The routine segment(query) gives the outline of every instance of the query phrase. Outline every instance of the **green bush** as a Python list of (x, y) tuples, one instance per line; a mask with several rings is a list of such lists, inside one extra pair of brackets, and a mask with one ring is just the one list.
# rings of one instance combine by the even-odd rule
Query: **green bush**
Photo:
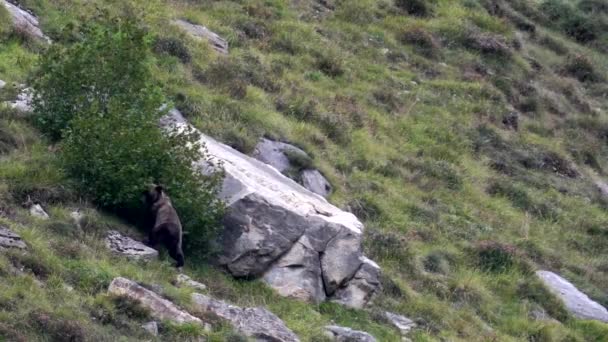
[(160, 182), (165, 186), (179, 213), (185, 228), (193, 238), (184, 240), (191, 251), (201, 250), (217, 222), (222, 208), (215, 195), (219, 177), (203, 176), (191, 166), (203, 156), (198, 134), (191, 130), (180, 132), (163, 132), (158, 122), (164, 112), (161, 108), (165, 101), (159, 88), (153, 84), (150, 66), (152, 61), (149, 36), (132, 17), (110, 18), (106, 17), (83, 28), (81, 40), (69, 46), (54, 45), (42, 58), (35, 88), (35, 117), (43, 132), (55, 139), (62, 138), (60, 159), (63, 167), (77, 183), (80, 191), (89, 196), (99, 205), (123, 214), (134, 214), (140, 206), (140, 196), (150, 182)]

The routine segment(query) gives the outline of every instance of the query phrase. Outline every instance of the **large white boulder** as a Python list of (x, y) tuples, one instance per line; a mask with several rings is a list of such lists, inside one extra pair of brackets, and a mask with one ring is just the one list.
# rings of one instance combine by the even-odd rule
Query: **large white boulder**
[[(261, 277), (282, 295), (314, 302), (318, 302), (332, 297), (341, 289), (346, 288), (364, 264), (361, 242), (364, 226), (353, 214), (343, 211), (280, 173), (277, 169), (239, 152), (201, 133), (201, 140), (205, 145), (207, 159), (199, 162), (197, 168), (208, 171), (211, 165), (221, 165), (225, 174), (221, 195), (228, 207), (224, 220), (225, 227), (221, 240), (224, 252), (219, 261), (236, 277)], [(173, 109), (161, 122), (168, 129), (191, 129), (179, 111)], [(361, 276), (372, 276), (366, 283), (378, 285), (377, 272), (360, 272)], [(365, 303), (356, 303), (351, 306), (361, 306)], [(372, 297), (365, 295), (366, 301)]]
[(553, 293), (562, 300), (565, 305), (567, 310), (576, 317), (581, 319), (596, 320), (608, 323), (608, 310), (598, 303), (592, 300), (585, 294), (580, 291), (570, 282), (553, 272), (540, 270), (536, 272), (537, 275), (549, 289)]

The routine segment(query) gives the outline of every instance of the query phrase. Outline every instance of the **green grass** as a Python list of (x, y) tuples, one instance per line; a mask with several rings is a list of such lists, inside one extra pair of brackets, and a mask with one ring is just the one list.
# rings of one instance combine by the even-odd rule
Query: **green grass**
[[(385, 309), (419, 320), (420, 328), (410, 336), (415, 341), (601, 341), (608, 333), (606, 324), (576, 320), (564, 313), (558, 301), (536, 283), (530, 270), (543, 267), (562, 274), (603, 305), (608, 305), (608, 260), (603, 250), (608, 243), (606, 204), (595, 188), (593, 179), (606, 177), (608, 151), (605, 140), (608, 103), (605, 80), (582, 83), (563, 70), (572, 56), (580, 53), (590, 60), (597, 75), (608, 75), (608, 59), (599, 42), (580, 43), (542, 16), (538, 2), (512, 0), (501, 2), (511, 14), (504, 18), (486, 12), (488, 1), (429, 1), (426, 15), (408, 15), (389, 0), (334, 1), (335, 10), (315, 12), (312, 1), (248, 0), (204, 2), (174, 1), (133, 1), (152, 33), (181, 41), (191, 57), (188, 62), (164, 53), (156, 56), (155, 77), (186, 116), (205, 132), (242, 151), (251, 152), (260, 136), (288, 140), (304, 148), (314, 159), (304, 163), (320, 168), (336, 189), (329, 200), (358, 214), (367, 226), (366, 252), (384, 268), (384, 290), (369, 311), (353, 311), (331, 304), (309, 305), (280, 298), (259, 281), (235, 280), (205, 263), (186, 271), (207, 284), (211, 294), (241, 305), (264, 305), (280, 317), (305, 341), (322, 341), (322, 326), (331, 322), (371, 332), (380, 341), (399, 341), (398, 333), (376, 314)], [(55, 167), (45, 141), (23, 120), (8, 114), (0, 119), (0, 185), (0, 204), (13, 212), (2, 220), (24, 236), (32, 247), (33, 265), (42, 273), (1, 277), (0, 329), (5, 335), (25, 329), (28, 339), (40, 338), (41, 328), (33, 323), (32, 314), (51, 314), (50, 327), (69, 327), (74, 319), (86, 330), (111, 338), (139, 339), (138, 320), (129, 316), (124, 327), (113, 326), (126, 314), (104, 295), (108, 279), (118, 275), (164, 286), (172, 298), (187, 307), (189, 294), (168, 284), (174, 274), (167, 260), (141, 265), (117, 261), (105, 252), (99, 237), (109, 227), (131, 228), (91, 209), (93, 232), (72, 232), (67, 216), (68, 208), (81, 205), (62, 172)], [(44, 30), (62, 44), (61, 29), (91, 16), (90, 4), (45, 0), (22, 2), (40, 15)], [(24, 83), (35, 66), (38, 50), (9, 36), (0, 43), (0, 80)], [(230, 40), (230, 57), (218, 56), (202, 42), (189, 38), (166, 22), (175, 16), (203, 24)], [(513, 247), (512, 261), (497, 269), (484, 267), (477, 246), (483, 240)], [(32, 222), (19, 206), (25, 195), (34, 193), (51, 206), (52, 223)], [(511, 46), (509, 56), (479, 51), (469, 41), (474, 30), (502, 38)], [(521, 112), (518, 131), (506, 130), (501, 121), (513, 106)], [(517, 31), (513, 13), (535, 24), (535, 34)], [(530, 320), (530, 312), (541, 308), (560, 322)], [(170, 336), (185, 340), (193, 329), (167, 329)], [(219, 341), (232, 333), (222, 326), (209, 337)], [(106, 326), (93, 319), (96, 308), (109, 317)], [(10, 270), (9, 256), (0, 257), (0, 270)], [(415, 30), (423, 34), (403, 40), (403, 34)], [(67, 282), (76, 295), (67, 295), (62, 285)], [(574, 164), (577, 177), (563, 175)], [(117, 13), (117, 3), (98, 0), (95, 4), (109, 3)], [(515, 38), (523, 44), (520, 49), (513, 47)]]

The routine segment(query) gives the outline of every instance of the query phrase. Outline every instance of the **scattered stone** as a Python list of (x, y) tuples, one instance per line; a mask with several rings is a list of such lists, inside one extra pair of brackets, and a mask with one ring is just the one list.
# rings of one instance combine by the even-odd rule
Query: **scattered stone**
[(192, 301), (195, 308), (201, 312), (212, 314), (228, 322), (239, 332), (257, 341), (290, 342), (294, 342), (299, 341), (298, 337), (275, 315), (269, 311), (263, 308), (242, 308), (199, 294), (192, 294)]
[(178, 287), (185, 286), (190, 287), (194, 289), (203, 291), (207, 289), (206, 285), (191, 279), (190, 277), (184, 274), (179, 274), (176, 279), (176, 282), (175, 282)]
[(33, 101), (33, 90), (30, 88), (25, 88), (18, 94), (16, 99), (8, 104), (11, 108), (23, 113), (30, 113), (33, 109), (32, 105)]
[(332, 190), (331, 184), (327, 180), (321, 173), (320, 171), (313, 169), (308, 169), (303, 171), (301, 175), (302, 181), (303, 186), (310, 191), (326, 198), (331, 194)]
[(563, 301), (568, 311), (578, 318), (583, 319), (596, 320), (608, 323), (608, 310), (598, 303), (592, 300), (585, 294), (580, 291), (570, 282), (553, 272), (540, 270), (536, 272), (537, 275), (549, 289), (554, 294)]
[(388, 312), (385, 312), (385, 316), (393, 326), (394, 326), (400, 331), (402, 336), (407, 335), (412, 329), (416, 327), (416, 323), (410, 319), (401, 315), (396, 314)]
[(159, 331), (158, 330), (158, 325), (156, 321), (152, 321), (142, 325), (142, 328), (147, 331), (150, 335), (154, 336), (158, 336)]
[(380, 267), (374, 262), (368, 258), (362, 257), (363, 263), (353, 278), (349, 281), (347, 285), (337, 290), (334, 296), (334, 301), (349, 307), (359, 309), (364, 307), (373, 300), (373, 298), (380, 289), (381, 288), (380, 277)]
[(208, 326), (198, 318), (193, 316), (186, 312), (181, 310), (174, 304), (168, 300), (128, 279), (120, 277), (116, 277), (111, 283), (108, 289), (108, 294), (119, 296), (124, 296), (132, 300), (138, 301), (142, 306), (148, 309), (153, 317), (158, 320), (167, 320), (178, 324), (191, 323)]
[(39, 203), (35, 203), (30, 206), (29, 211), (31, 215), (35, 217), (40, 219), (45, 220), (49, 219), (49, 216)]
[(145, 260), (153, 259), (158, 257), (158, 251), (140, 242), (123, 235), (116, 231), (108, 231), (106, 238), (106, 246), (113, 252), (133, 259), (140, 260), (140, 259)]
[[(214, 165), (221, 165), (225, 176), (220, 195), (228, 207), (221, 239), (223, 252), (218, 262), (225, 266), (231, 274), (237, 277), (262, 277), (282, 295), (317, 302), (333, 296), (339, 288), (346, 287), (363, 263), (361, 242), (363, 225), (353, 214), (343, 211), (281, 174), (277, 169), (239, 152), (206, 136), (201, 134), (201, 142), (205, 145), (207, 160), (198, 161), (197, 166), (202, 172), (210, 172)], [(161, 121), (165, 128), (182, 130), (191, 128), (178, 110), (173, 110)]]
[(282, 173), (289, 170), (292, 166), (289, 157), (290, 155), (298, 157), (302, 159), (311, 159), (306, 152), (295, 146), (283, 142), (275, 141), (264, 138), (262, 138), (255, 148), (253, 155), (253, 157), (262, 162), (272, 166)]
[(22, 249), (26, 249), (27, 247), (26, 243), (22, 239), (19, 235), (15, 233), (6, 227), (0, 225), (0, 249), (7, 249), (11, 248)]
[(332, 341), (343, 342), (376, 342), (375, 338), (366, 332), (354, 330), (350, 328), (337, 326), (326, 326), (325, 328), (327, 337), (329, 337)]
[(511, 111), (503, 117), (502, 122), (505, 127), (509, 129), (511, 129), (515, 131), (518, 131), (519, 117), (519, 113), (515, 111)]
[(4, 5), (8, 11), (11, 16), (13, 23), (13, 27), (23, 33), (35, 39), (41, 40), (47, 43), (51, 43), (51, 40), (47, 36), (43, 34), (39, 27), (39, 21), (34, 15), (5, 0), (0, 0)]
[(6, 86), (6, 82), (2, 80), (0, 80), (0, 89), (2, 89)]
[(187, 21), (180, 19), (176, 20), (173, 20), (173, 24), (178, 26), (193, 36), (198, 38), (207, 40), (213, 49), (218, 52), (224, 54), (228, 54), (228, 42), (224, 39), (204, 26), (193, 24)]

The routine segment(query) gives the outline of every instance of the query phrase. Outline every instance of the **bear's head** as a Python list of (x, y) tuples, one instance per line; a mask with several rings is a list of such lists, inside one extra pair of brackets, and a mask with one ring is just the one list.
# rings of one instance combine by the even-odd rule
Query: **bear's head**
[(164, 193), (164, 189), (161, 185), (151, 184), (146, 191), (143, 192), (142, 197), (142, 201), (147, 204), (151, 205), (155, 203), (162, 198)]

